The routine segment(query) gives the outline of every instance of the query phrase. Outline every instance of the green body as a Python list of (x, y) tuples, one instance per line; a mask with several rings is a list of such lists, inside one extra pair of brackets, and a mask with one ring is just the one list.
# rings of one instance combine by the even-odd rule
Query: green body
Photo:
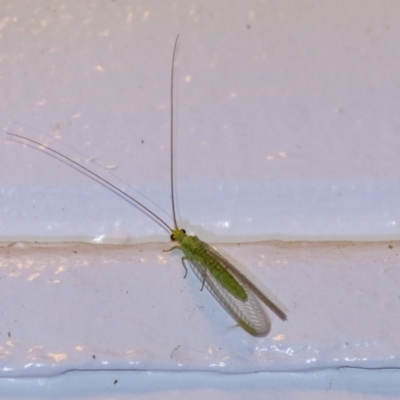
[(210, 251), (210, 246), (203, 242), (196, 236), (190, 236), (180, 229), (174, 229), (172, 234), (174, 238), (179, 244), (179, 248), (184, 254), (184, 259), (186, 259), (190, 262), (199, 263), (231, 294), (236, 298), (243, 301), (247, 301), (247, 293), (243, 287), (232, 274), (228, 271), (224, 265), (224, 261), (227, 263), (222, 256), (215, 254), (214, 251)]

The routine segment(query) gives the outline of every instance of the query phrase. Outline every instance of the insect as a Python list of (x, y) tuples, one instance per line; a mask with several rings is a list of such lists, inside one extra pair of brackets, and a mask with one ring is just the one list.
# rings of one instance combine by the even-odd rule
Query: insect
[(187, 265), (189, 265), (201, 283), (201, 290), (205, 287), (241, 327), (250, 334), (257, 337), (264, 337), (271, 331), (271, 321), (264, 306), (268, 307), (284, 322), (287, 318), (287, 308), (260, 283), (256, 283), (247, 271), (240, 270), (212, 247), (195, 236), (188, 235), (184, 229), (179, 228), (176, 218), (174, 193), (173, 164), (173, 104), (174, 70), (175, 56), (179, 34), (175, 41), (173, 52), (171, 74), (171, 88), (170, 99), (171, 103), (170, 126), (170, 170), (171, 174), (170, 181), (173, 227), (169, 226), (165, 221), (147, 207), (114, 185), (84, 166), (55, 150), (39, 142), (17, 134), (9, 133), (10, 137), (18, 138), (36, 145), (68, 162), (71, 166), (76, 167), (82, 172), (89, 175), (104, 184), (109, 188), (135, 204), (141, 211), (161, 225), (170, 235), (171, 241), (176, 243), (170, 250), (179, 249), (183, 252), (182, 263), (185, 270), (185, 278), (188, 271)]

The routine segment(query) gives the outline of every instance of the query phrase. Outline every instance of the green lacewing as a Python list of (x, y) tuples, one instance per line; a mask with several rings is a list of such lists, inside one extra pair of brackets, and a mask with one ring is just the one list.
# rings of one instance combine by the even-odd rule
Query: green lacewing
[(84, 166), (59, 152), (39, 142), (17, 134), (7, 133), (12, 137), (22, 139), (35, 145), (40, 146), (42, 150), (52, 153), (72, 166), (77, 168), (81, 172), (86, 173), (133, 203), (146, 215), (164, 228), (170, 235), (171, 241), (177, 243), (169, 250), (178, 249), (183, 252), (182, 263), (187, 276), (187, 263), (201, 283), (201, 291), (205, 286), (211, 294), (241, 327), (250, 334), (257, 337), (263, 337), (269, 334), (271, 327), (271, 320), (264, 306), (269, 308), (284, 322), (287, 318), (287, 309), (271, 292), (248, 271), (237, 267), (212, 247), (195, 236), (188, 235), (184, 229), (179, 228), (176, 217), (174, 193), (173, 164), (173, 112), (174, 96), (173, 98), (175, 57), (179, 34), (175, 41), (172, 59), (170, 104), (170, 182), (173, 226), (172, 227), (147, 207), (124, 191)]

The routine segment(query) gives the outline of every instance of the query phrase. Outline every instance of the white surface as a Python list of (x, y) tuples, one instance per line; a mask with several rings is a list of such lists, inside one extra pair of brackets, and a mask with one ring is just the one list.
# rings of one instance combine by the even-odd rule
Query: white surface
[(0, 310), (2, 318), (0, 363), (2, 376), (48, 376), (72, 370), (158, 370), (203, 371), (212, 370), (229, 373), (308, 371), (340, 367), (379, 368), (400, 368), (400, 351), (398, 338), (400, 305), (398, 284), (400, 277), (398, 266), (400, 242), (385, 243), (307, 242), (262, 242), (254, 244), (225, 245), (221, 248), (240, 263), (248, 266), (279, 298), (290, 309), (287, 323), (275, 318), (270, 336), (262, 339), (252, 337), (237, 326), (207, 291), (200, 292), (201, 283), (191, 274), (184, 281), (180, 255), (162, 252), (171, 245), (146, 244), (130, 246), (75, 244), (52, 245), (16, 244), (3, 249), (4, 260), (1, 265), (1, 290), (3, 297)]
[[(216, 235), (220, 240), (231, 241), (233, 236), (250, 241), (274, 238), (399, 238), (400, 196), (399, 182), (400, 158), (398, 67), (399, 63), (399, 2), (370, 3), (351, 1), (345, 4), (283, 1), (253, 2), (167, 2), (162, 4), (147, 2), (92, 2), (66, 4), (55, 1), (50, 5), (43, 2), (10, 4), (4, 8), (1, 35), (1, 108), (3, 131), (21, 132), (31, 138), (50, 143), (72, 157), (73, 151), (48, 139), (45, 134), (56, 136), (106, 166), (117, 168), (118, 175), (150, 198), (170, 216), (169, 175), (168, 169), (170, 72), (173, 43), (177, 33), (181, 34), (177, 58), (175, 93), (177, 206), (181, 225), (205, 231), (207, 240)], [(39, 240), (157, 241), (165, 234), (158, 226), (116, 196), (64, 165), (47, 156), (11, 142), (0, 146), (1, 176), (0, 238)]]
[(53, 399), (61, 396), (64, 399), (86, 399), (107, 400), (111, 398), (116, 400), (137, 399), (162, 399), (166, 398), (181, 399), (203, 399), (207, 397), (215, 399), (242, 399), (248, 395), (254, 400), (269, 398), (289, 400), (294, 399), (314, 400), (331, 399), (357, 400), (362, 399), (375, 400), (385, 398), (397, 398), (399, 391), (399, 370), (364, 371), (349, 369), (338, 369), (312, 372), (300, 374), (292, 373), (266, 373), (239, 375), (230, 375), (214, 373), (178, 373), (127, 371), (103, 371), (71, 372), (58, 377), (36, 379), (28, 378), (18, 380), (10, 379), (0, 380), (0, 388), (3, 399)]
[[(333, 1), (154, 2), (105, 1), (70, 3), (55, 1), (1, 3), (0, 36), (0, 108), (3, 132), (13, 131), (50, 144), (73, 158), (75, 152), (45, 135), (55, 136), (87, 155), (79, 161), (94, 157), (157, 204), (170, 217), (168, 170), (170, 65), (174, 38), (180, 32), (175, 88), (177, 209), (181, 226), (212, 242), (254, 241), (274, 238), (327, 239), (399, 239), (400, 196), (399, 183), (399, 54), (400, 4), (396, 1), (371, 2), (350, 0), (343, 4)], [(254, 271), (291, 310), (287, 324), (275, 319), (272, 336), (259, 341), (230, 326), (230, 320), (190, 277), (184, 282), (178, 257), (157, 252), (152, 254), (173, 261), (174, 274), (159, 267), (160, 259), (143, 269), (134, 260), (109, 268), (107, 251), (87, 258), (87, 267), (57, 253), (40, 252), (12, 264), (3, 249), (0, 330), (3, 341), (3, 372), (29, 374), (43, 364), (40, 374), (50, 375), (72, 366), (104, 368), (80, 357), (91, 354), (90, 345), (117, 365), (128, 366), (133, 358), (144, 368), (161, 364), (206, 369), (221, 357), (220, 346), (238, 371), (286, 367), (355, 365), (380, 368), (398, 366), (398, 276), (395, 253), (383, 243), (365, 246), (365, 255), (352, 264), (339, 250), (313, 253), (309, 265), (300, 257), (290, 273), (281, 264), (263, 263), (259, 269), (260, 253), (234, 252), (234, 257)], [(127, 243), (169, 240), (160, 228), (116, 196), (61, 163), (37, 151), (4, 140), (0, 148), (0, 238), (4, 241), (85, 241)], [(387, 393), (379, 383), (367, 395), (359, 384), (330, 391), (327, 398), (376, 398)], [(301, 383), (290, 394), (297, 398), (320, 397), (327, 379), (316, 376), (318, 390), (300, 373)], [(289, 356), (266, 367), (274, 338), (283, 332), (285, 349), (296, 349), (295, 357)], [(381, 372), (356, 371), (358, 382), (393, 382), (396, 371), (386, 381)], [(141, 301), (127, 304), (126, 298), (108, 293), (134, 284)], [(213, 384), (208, 375), (199, 386), (188, 391), (203, 396)], [(174, 385), (155, 388), (151, 395), (169, 398), (174, 392)], [(54, 284), (55, 265), (65, 267), (68, 278)], [(48, 387), (49, 379), (29, 381), (19, 377), (18, 384)], [(125, 344), (135, 336), (137, 353), (122, 358), (132, 347)], [(67, 354), (69, 358), (53, 363), (57, 354)], [(15, 382), (2, 380), (9, 390), (15, 390)], [(69, 378), (64, 374), (56, 382), (69, 385)], [(281, 373), (279, 378), (291, 387), (289, 377)], [(82, 343), (86, 346), (83, 352), (71, 350)], [(132, 313), (140, 323), (139, 333), (132, 319)], [(388, 384), (394, 394), (400, 393), (398, 386)], [(219, 397), (230, 396), (229, 390), (220, 390)], [(213, 357), (207, 358), (205, 349), (213, 349)], [(286, 396), (284, 383), (277, 392)], [(194, 343), (203, 350), (191, 352)], [(77, 390), (82, 398), (89, 392)], [(130, 395), (121, 391), (120, 399)]]

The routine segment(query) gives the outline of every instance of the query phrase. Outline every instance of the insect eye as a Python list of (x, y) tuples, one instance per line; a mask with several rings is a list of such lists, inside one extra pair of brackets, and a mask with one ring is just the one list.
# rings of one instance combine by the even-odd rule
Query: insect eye
[(181, 232), (185, 234), (186, 234), (186, 231), (183, 229), (181, 229)]
[(176, 240), (174, 235), (172, 233), (170, 236), (171, 241), (175, 241)]

